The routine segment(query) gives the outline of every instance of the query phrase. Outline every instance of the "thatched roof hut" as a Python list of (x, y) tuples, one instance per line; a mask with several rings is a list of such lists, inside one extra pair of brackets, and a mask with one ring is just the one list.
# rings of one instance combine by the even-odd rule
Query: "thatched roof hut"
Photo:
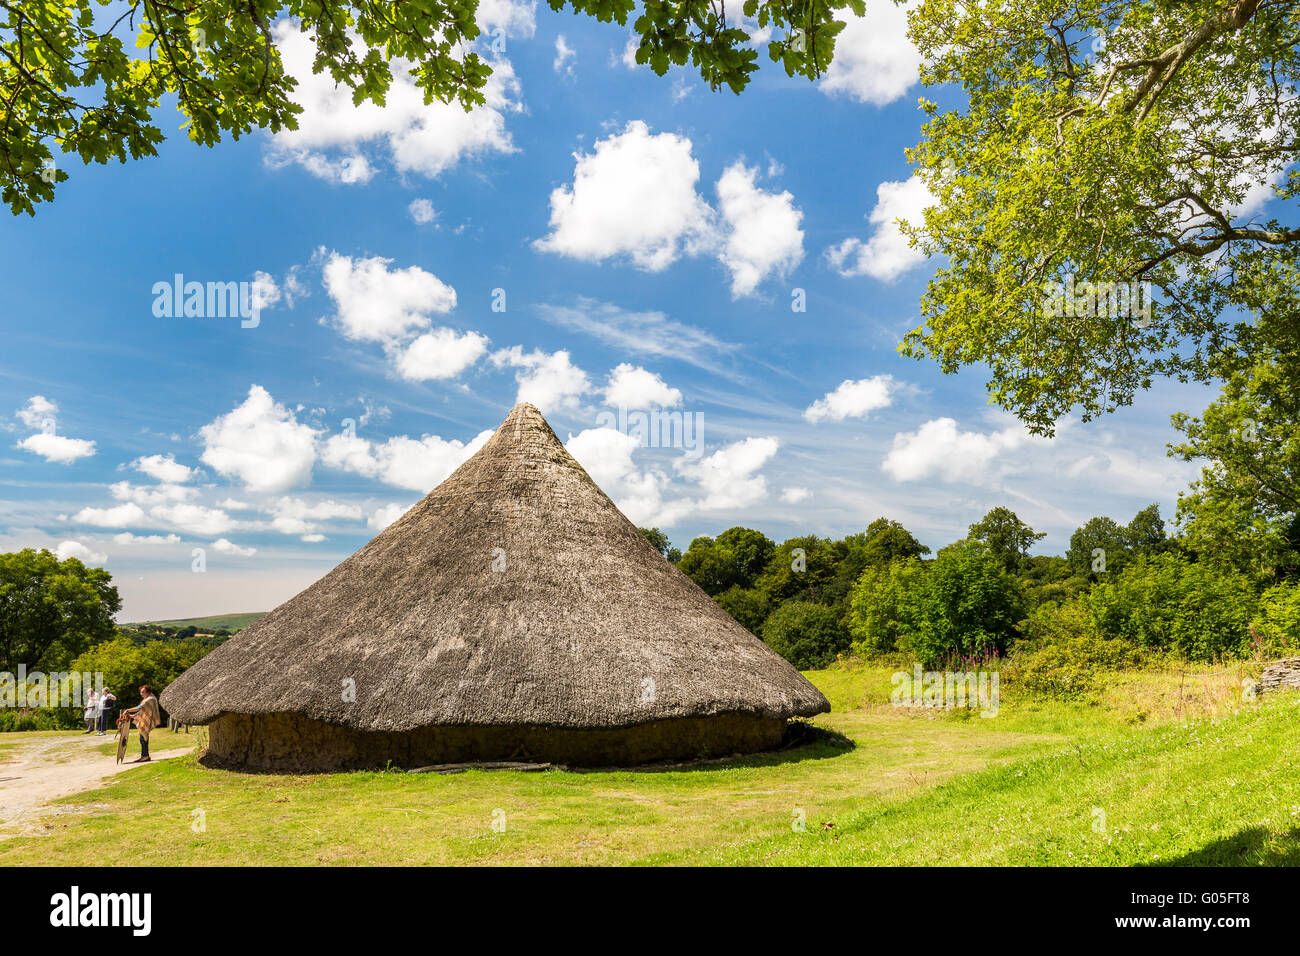
[(802, 675), (733, 619), (648, 543), (561, 444), (536, 407), (519, 403), (481, 450), (391, 526), (317, 582), (226, 642), (172, 683), (161, 697), (163, 705), (178, 721), (210, 725), (209, 756), (227, 764), (259, 769), (320, 770), (509, 759), (592, 765), (626, 764), (769, 749), (781, 743), (788, 718), (828, 711), (828, 702)]

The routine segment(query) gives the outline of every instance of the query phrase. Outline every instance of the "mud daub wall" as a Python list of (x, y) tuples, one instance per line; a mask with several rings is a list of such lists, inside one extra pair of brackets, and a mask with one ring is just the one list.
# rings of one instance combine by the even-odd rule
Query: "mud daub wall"
[(219, 765), (254, 770), (318, 772), (380, 768), (390, 765), (411, 768), (441, 763), (499, 760), (547, 762), (576, 766), (627, 766), (661, 761), (757, 752), (777, 748), (785, 738), (786, 720), (728, 713), (714, 717), (665, 720), (628, 728), (588, 730), (561, 729), (531, 726), (461, 726), (422, 728), (408, 733), (361, 732), (292, 714), (249, 715), (225, 714), (210, 724), (207, 757)]

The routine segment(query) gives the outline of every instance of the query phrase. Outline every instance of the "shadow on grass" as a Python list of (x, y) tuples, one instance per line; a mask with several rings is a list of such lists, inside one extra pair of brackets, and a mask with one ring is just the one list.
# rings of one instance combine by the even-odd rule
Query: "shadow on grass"
[(738, 767), (767, 767), (840, 756), (855, 749), (856, 745), (849, 737), (837, 731), (800, 721), (792, 721), (788, 726), (785, 739), (781, 747), (775, 750), (748, 754), (735, 754), (723, 757), (703, 758), (691, 761), (661, 763), (622, 767), (584, 767), (562, 768), (577, 773), (629, 772), (647, 773), (662, 772), (689, 772), (708, 771)]
[(1294, 828), (1275, 841), (1271, 831), (1260, 826), (1243, 829), (1229, 837), (1211, 842), (1180, 857), (1146, 866), (1300, 866), (1300, 828)]

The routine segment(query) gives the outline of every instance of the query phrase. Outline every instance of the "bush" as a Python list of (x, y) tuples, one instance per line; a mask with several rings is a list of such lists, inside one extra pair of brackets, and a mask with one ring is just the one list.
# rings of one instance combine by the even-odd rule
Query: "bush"
[(865, 650), (906, 652), (926, 667), (937, 667), (954, 658), (980, 659), (1003, 654), (1018, 635), (1018, 623), (1024, 616), (1026, 600), (1019, 582), (1005, 570), (1004, 564), (981, 543), (966, 541), (942, 549), (934, 561), (925, 566), (915, 559), (896, 563), (883, 572), (870, 568), (854, 587), (848, 621), (853, 636)]
[(132, 707), (140, 702), (138, 687), (148, 683), (156, 695), (185, 670), (204, 656), (208, 649), (196, 643), (154, 640), (140, 646), (122, 635), (114, 640), (100, 644), (76, 659), (71, 670), (81, 672), (100, 673), (104, 674), (104, 688), (114, 691), (119, 709)]
[(915, 597), (923, 586), (925, 567), (920, 560), (914, 558), (895, 562), (885, 567), (870, 567), (863, 571), (850, 594), (850, 609), (846, 619), (854, 641), (853, 648), (856, 653), (869, 657), (876, 657), (898, 651), (904, 634), (919, 627), (914, 613), (919, 603)]
[(1265, 659), (1272, 659), (1300, 654), (1300, 586), (1292, 583), (1283, 583), (1268, 589), (1260, 598), (1257, 611), (1250, 625), (1251, 642), (1254, 652)]
[(84, 728), (83, 711), (79, 708), (40, 708), (36, 709), (0, 709), (0, 732), (62, 730)]
[(1038, 609), (1023, 625), (1024, 637), (1016, 646), (1007, 664), (1006, 673), (1008, 683), (1031, 694), (1067, 700), (1085, 696), (1098, 687), (1103, 672), (1142, 666), (1144, 660), (1142, 651), (1120, 638), (1109, 638), (1098, 629), (1086, 608), (1076, 602), (1062, 606), (1049, 606)]
[(773, 611), (762, 628), (763, 641), (797, 668), (803, 670), (825, 667), (850, 646), (850, 636), (841, 619), (840, 612), (834, 608), (806, 601), (790, 601)]
[(1097, 584), (1083, 600), (1095, 624), (1107, 635), (1121, 638), (1139, 647), (1171, 652), (1189, 660), (1208, 661), (1247, 656), (1250, 648), (1249, 625), (1255, 615), (1258, 599), (1248, 576), (1193, 562), (1180, 554), (1172, 553), (1138, 558), (1113, 579)]

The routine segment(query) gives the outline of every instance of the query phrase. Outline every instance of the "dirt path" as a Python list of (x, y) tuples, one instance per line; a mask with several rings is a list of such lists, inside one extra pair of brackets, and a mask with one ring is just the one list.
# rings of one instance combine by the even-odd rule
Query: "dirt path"
[[(115, 738), (79, 735), (36, 738), (0, 752), (0, 839), (41, 833), (37, 820), (46, 813), (75, 812), (84, 808), (67, 807), (52, 808), (45, 806), (51, 801), (64, 796), (95, 788), (108, 778), (136, 766), (130, 763), (116, 764), (114, 756), (96, 752), (96, 747)], [(154, 762), (190, 752), (182, 747), (154, 753)], [(138, 757), (138, 744), (133, 735), (127, 760)]]

